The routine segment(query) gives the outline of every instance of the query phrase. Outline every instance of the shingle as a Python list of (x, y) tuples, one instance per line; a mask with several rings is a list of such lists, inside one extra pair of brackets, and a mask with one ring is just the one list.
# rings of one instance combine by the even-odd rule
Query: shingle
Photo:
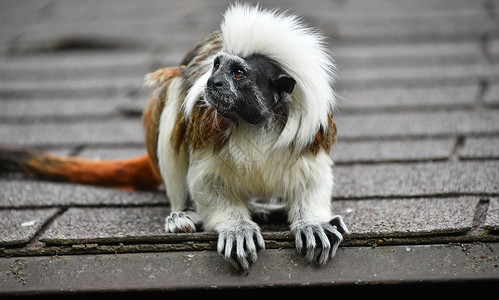
[[(194, 22), (189, 23), (168, 21), (168, 18), (148, 20), (115, 20), (111, 22), (90, 22), (86, 23), (70, 22), (46, 22), (28, 28), (25, 33), (11, 44), (11, 51), (16, 53), (45, 52), (52, 52), (59, 51), (58, 47), (71, 47), (71, 42), (76, 47), (89, 47), (105, 49), (134, 50), (139, 49), (149, 53), (154, 47), (164, 47), (172, 49), (182, 49), (187, 52), (208, 33), (216, 30), (219, 25), (220, 19), (208, 20), (211, 24)], [(220, 7), (220, 13), (224, 10)]]
[(490, 136), (492, 137), (470, 137), (466, 139), (463, 148), (459, 152), (459, 156), (467, 159), (478, 158), (482, 159), (489, 158), (499, 158), (499, 137)]
[(409, 0), (401, 0), (394, 3), (390, 0), (372, 0), (368, 2), (361, 0), (350, 0), (342, 4), (344, 11), (354, 15), (357, 12), (364, 12), (370, 15), (381, 15), (385, 14), (395, 16), (400, 15), (404, 16), (408, 14), (412, 14), (416, 15), (425, 13), (430, 14), (437, 14), (457, 12), (463, 12), (481, 10), (483, 7), (481, 1), (452, 0), (453, 5), (449, 5), (449, 0), (421, 0), (417, 2)]
[(482, 133), (495, 133), (499, 131), (499, 122), (497, 122), (497, 110), (461, 111), (442, 111), (420, 112), (392, 113), (383, 113), (359, 115), (334, 114), (337, 125), (339, 138), (369, 138), (398, 137), (440, 136), (445, 135), (477, 134)]
[(82, 120), (75, 122), (63, 122), (59, 123), (55, 122), (34, 124), (0, 124), (0, 145), (5, 146), (27, 146), (44, 145), (51, 146), (74, 145), (101, 144), (122, 144), (127, 143), (144, 144), (144, 137), (143, 126), (140, 118), (133, 118), (131, 119), (114, 119), (86, 121)]
[(123, 95), (132, 90), (136, 90), (141, 88), (143, 81), (143, 76), (111, 78), (104, 80), (98, 78), (82, 79), (71, 79), (61, 80), (57, 79), (16, 82), (0, 82), (0, 97), (4, 99), (21, 98), (29, 99), (66, 98), (70, 98), (75, 97), (79, 98), (86, 97), (93, 97), (97, 95), (104, 96), (114, 95), (118, 94)]
[(111, 115), (116, 115), (120, 113), (119, 107), (127, 102), (125, 98), (111, 97), (107, 98), (67, 99), (19, 99), (3, 100), (0, 112), (0, 118), (8, 119), (14, 121), (46, 118), (50, 120), (52, 118), (96, 117), (103, 117)]
[(2, 178), (0, 181), (0, 207), (7, 208), (17, 207), (56, 206), (85, 205), (139, 205), (166, 204), (167, 202), (164, 192), (160, 190), (156, 191), (132, 192), (125, 191), (113, 188), (104, 188), (68, 183), (62, 183), (34, 180), (28, 180), (8, 179)]
[(446, 162), (432, 163), (394, 164), (368, 165), (336, 166), (334, 170), (335, 174), (335, 197), (342, 198), (397, 197), (430, 195), (487, 194), (497, 193), (499, 189), (499, 162), (495, 161), (471, 161), (467, 162), (451, 163)]
[(22, 58), (15, 56), (8, 59), (4, 58), (0, 58), (0, 80), (7, 82), (17, 82), (21, 81), (28, 82), (35, 80), (46, 81), (58, 81), (62, 84), (69, 79), (91, 79), (100, 78), (102, 82), (108, 80), (112, 83), (112, 78), (117, 78), (132, 77), (137, 78), (139, 84), (145, 74), (152, 71), (149, 66), (148, 53), (144, 51), (114, 51), (112, 52), (94, 53), (90, 54), (85, 52), (48, 54), (39, 54), (23, 55)]
[[(139, 5), (134, 1), (125, 0), (119, 1), (113, 0), (109, 0), (104, 2), (96, 1), (89, 1), (85, 3), (73, 2), (62, 2), (52, 7), (51, 14), (43, 20), (46, 23), (56, 24), (60, 26), (73, 23), (87, 25), (90, 19), (95, 23), (101, 24), (118, 23), (129, 21), (142, 21), (146, 22), (150, 20), (156, 21), (161, 20), (171, 23), (185, 22), (184, 18), (193, 12), (193, 10), (206, 11), (215, 6), (226, 6), (226, 1), (215, 0), (208, 3), (196, 2), (194, 7), (190, 2), (186, 3), (174, 1), (154, 0), (141, 1)], [(211, 12), (208, 16), (219, 21), (219, 15)], [(196, 14), (203, 19), (208, 17), (201, 14)], [(119, 9), (115, 8), (119, 5)]]
[(381, 85), (386, 86), (409, 86), (417, 84), (423, 85), (428, 85), (437, 83), (454, 84), (468, 84), (474, 80), (477, 81), (481, 78), (487, 77), (496, 78), (499, 76), (499, 68), (497, 64), (473, 63), (472, 64), (432, 65), (425, 65), (421, 66), (415, 65), (408, 66), (374, 67), (343, 69), (339, 70), (340, 86), (344, 86), (353, 87), (361, 85), (376, 87)]
[(436, 14), (425, 14), (403, 15), (399, 18), (371, 18), (367, 17), (361, 18), (345, 18), (339, 22), (335, 23), (335, 33), (342, 39), (358, 40), (362, 39), (367, 40), (382, 39), (393, 40), (442, 39), (447, 37), (461, 38), (465, 36), (474, 36), (482, 34), (486, 31), (494, 29), (494, 23), (488, 19), (486, 13), (480, 10), (466, 11), (462, 13)]
[(333, 201), (333, 209), (335, 213), (343, 215), (345, 222), (352, 234), (372, 236), (391, 235), (405, 236), (448, 233), (465, 232), (471, 229), (474, 215), (475, 208), (479, 200), (477, 197), (459, 197), (457, 198), (429, 198), (407, 199), (378, 199), (339, 201)]
[(499, 230), (499, 199), (497, 198), (492, 198), (490, 200), (484, 225), (482, 226), (486, 229), (497, 231)]
[(335, 163), (372, 162), (408, 161), (425, 160), (440, 160), (449, 158), (452, 152), (455, 141), (451, 138), (437, 139), (409, 140), (391, 141), (367, 141), (363, 142), (347, 141), (342, 141), (340, 137), (338, 142), (332, 150), (332, 156)]
[(449, 65), (458, 63), (463, 64), (478, 63), (481, 58), (481, 54), (474, 40), (452, 40), (448, 41), (436, 40), (431, 41), (418, 43), (407, 42), (405, 43), (397, 43), (375, 42), (367, 44), (355, 44), (336, 45), (332, 47), (337, 61), (342, 69), (362, 68), (369, 67), (401, 66), (420, 65), (418, 66), (439, 65)]
[(389, 110), (415, 108), (431, 110), (437, 107), (443, 107), (454, 108), (457, 106), (472, 105), (479, 92), (479, 88), (477, 84), (469, 84), (471, 85), (453, 86), (447, 87), (443, 86), (423, 87), (409, 87), (411, 88), (394, 87), (388, 88), (382, 87), (367, 89), (359, 89), (351, 88), (339, 92), (340, 99), (337, 104), (340, 115), (345, 111), (355, 110), (360, 111), (376, 109), (383, 112)]
[(169, 214), (169, 210), (165, 207), (139, 207), (137, 208), (69, 208), (63, 215), (56, 219), (50, 227), (46, 230), (41, 239), (43, 241), (53, 243), (76, 243), (129, 241), (141, 239), (144, 240), (166, 234), (164, 230), (164, 219)]
[[(442, 199), (409, 199), (337, 201), (333, 202), (334, 211), (343, 215), (346, 223), (353, 234), (358, 235), (381, 236), (406, 236), (464, 232), (471, 228), (474, 212), (478, 199), (469, 197)], [(164, 219), (170, 211), (165, 207), (140, 207), (136, 208), (71, 208), (51, 224), (40, 240), (51, 243), (78, 243), (101, 242), (140, 241), (154, 240), (165, 235), (164, 228)]]
[(16, 245), (28, 243), (39, 231), (46, 222), (58, 213), (59, 209), (55, 208), (43, 208), (41, 209), (6, 209), (0, 210), (0, 245), (4, 246), (7, 245)]
[(117, 50), (111, 52), (103, 51), (74, 51), (50, 53), (37, 53), (25, 54), (21, 56), (0, 57), (0, 65), (2, 69), (0, 73), (21, 72), (56, 72), (73, 70), (73, 76), (78, 77), (81, 70), (95, 70), (112, 69), (118, 67), (137, 67), (140, 69), (147, 67), (148, 59), (151, 54), (147, 52), (139, 50)]
[(0, 12), (0, 54), (6, 53), (9, 49), (9, 44), (13, 39), (17, 38), (31, 25), (36, 23), (39, 19), (39, 12), (48, 4), (49, 0), (42, 0), (31, 2), (27, 1), (22, 3), (22, 5), (17, 1), (13, 2), (7, 1), (2, 1)]
[(491, 57), (497, 61), (498, 58), (499, 60), (499, 38), (494, 38), (488, 43), (488, 47), (487, 51), (490, 55)]
[(488, 104), (495, 104), (495, 105), (499, 104), (499, 83), (493, 83), (495, 84), (491, 84), (487, 89), (483, 97), (484, 97), (485, 102)]
[(16, 87), (12, 87), (5, 83), (0, 89), (0, 99), (31, 99), (35, 100), (42, 99), (67, 99), (76, 98), (80, 99), (85, 98), (95, 98), (116, 97), (116, 95), (124, 97), (132, 91), (134, 91), (142, 81), (138, 81), (134, 78), (132, 85), (115, 86), (104, 84), (93, 84), (85, 86), (58, 86), (54, 85), (50, 86), (43, 86), (43, 83), (39, 83), (39, 86), (26, 87), (26, 89)]

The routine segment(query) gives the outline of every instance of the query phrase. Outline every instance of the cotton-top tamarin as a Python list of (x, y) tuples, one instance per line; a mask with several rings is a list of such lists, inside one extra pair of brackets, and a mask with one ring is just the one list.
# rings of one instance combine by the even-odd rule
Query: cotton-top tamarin
[(48, 155), (26, 150), (1, 150), (0, 155), (0, 168), (4, 171), (21, 171), (47, 178), (131, 189), (149, 189), (164, 183), (172, 211), (166, 219), (165, 230), (172, 233), (193, 232), (201, 228), (218, 232), (218, 252), (237, 268), (247, 269), (257, 258), (257, 251), (265, 247), (259, 226), (252, 220), (247, 201), (256, 197), (260, 198), (281, 197), (286, 205), (286, 211), (298, 251), (304, 253), (307, 260), (324, 264), (333, 257), (347, 230), (341, 217), (332, 213), (333, 175), (330, 151), (336, 140), (336, 129), (332, 114), (335, 102), (335, 94), (332, 87), (335, 67), (326, 47), (324, 39), (315, 29), (305, 26), (299, 17), (275, 10), (271, 11), (243, 4), (235, 4), (226, 11), (220, 30), (209, 35), (188, 54), (179, 67), (159, 70), (146, 76), (146, 84), (157, 87), (145, 110), (144, 117), (148, 155), (130, 160), (110, 161), (96, 161)]

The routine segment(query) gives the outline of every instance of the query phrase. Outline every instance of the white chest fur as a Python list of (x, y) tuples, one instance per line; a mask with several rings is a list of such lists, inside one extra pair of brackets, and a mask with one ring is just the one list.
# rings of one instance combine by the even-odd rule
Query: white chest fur
[(301, 155), (293, 155), (291, 147), (286, 149), (276, 149), (274, 145), (278, 137), (274, 134), (260, 129), (256, 130), (252, 128), (238, 128), (233, 130), (229, 141), (219, 152), (215, 152), (211, 149), (198, 150), (191, 154), (189, 170), (189, 184), (193, 191), (203, 190), (202, 185), (216, 177), (216, 185), (232, 197), (243, 199), (248, 199), (252, 197), (260, 197), (287, 196), (294, 192), (297, 188), (301, 190), (308, 188), (321, 177), (332, 183), (332, 162), (328, 154), (324, 152), (320, 152), (316, 155), (309, 153)]

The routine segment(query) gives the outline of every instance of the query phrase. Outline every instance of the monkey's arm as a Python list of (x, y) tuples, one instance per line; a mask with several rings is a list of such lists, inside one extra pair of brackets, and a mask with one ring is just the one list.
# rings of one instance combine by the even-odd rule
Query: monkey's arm
[(289, 193), (287, 197), (288, 201), (288, 218), (291, 225), (291, 230), (294, 234), (296, 247), (299, 252), (305, 255), (307, 261), (312, 262), (315, 258), (319, 264), (326, 264), (329, 260), (335, 256), (337, 248), (343, 239), (342, 235), (349, 232), (341, 217), (337, 215), (333, 216), (331, 206), (333, 182), (332, 165), (329, 155), (323, 151), (316, 156), (313, 162), (309, 161), (306, 165), (309, 170), (308, 176)]
[(205, 173), (199, 176), (202, 172), (198, 170), (189, 173), (195, 175), (189, 179), (189, 183), (191, 194), (196, 205), (197, 212), (202, 218), (205, 230), (215, 230), (218, 234), (218, 240), (217, 251), (229, 262), (237, 269), (241, 269), (248, 270), (250, 266), (257, 258), (257, 252), (265, 248), (265, 243), (260, 231), (259, 226), (252, 220), (243, 195), (239, 196), (226, 186), (221, 177), (212, 173)]
[[(251, 264), (257, 260), (257, 251), (265, 249), (265, 242), (260, 232), (260, 228), (255, 222), (251, 220), (248, 211), (242, 207), (234, 207), (224, 218), (226, 219), (213, 227), (219, 234), (217, 248), (218, 253), (222, 255), (226, 261), (230, 262), (236, 269), (241, 269), (248, 270)], [(215, 218), (224, 215), (220, 211), (214, 214)]]

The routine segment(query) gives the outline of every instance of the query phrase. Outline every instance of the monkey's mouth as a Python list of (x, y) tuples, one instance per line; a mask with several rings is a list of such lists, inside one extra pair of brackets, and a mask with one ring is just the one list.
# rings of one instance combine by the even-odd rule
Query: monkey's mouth
[(221, 92), (214, 88), (207, 86), (205, 89), (204, 97), (207, 104), (214, 108), (217, 112), (219, 114), (235, 123), (238, 123), (242, 120), (250, 124), (258, 124), (262, 119), (266, 116), (258, 111), (259, 110), (252, 109), (243, 103), (235, 103), (233, 95), (228, 95)]
[(231, 97), (228, 95), (220, 92), (216, 89), (207, 86), (205, 89), (205, 93), (204, 97), (207, 103), (214, 108), (217, 112), (223, 116), (229, 117), (229, 118), (233, 117), (235, 104)]

